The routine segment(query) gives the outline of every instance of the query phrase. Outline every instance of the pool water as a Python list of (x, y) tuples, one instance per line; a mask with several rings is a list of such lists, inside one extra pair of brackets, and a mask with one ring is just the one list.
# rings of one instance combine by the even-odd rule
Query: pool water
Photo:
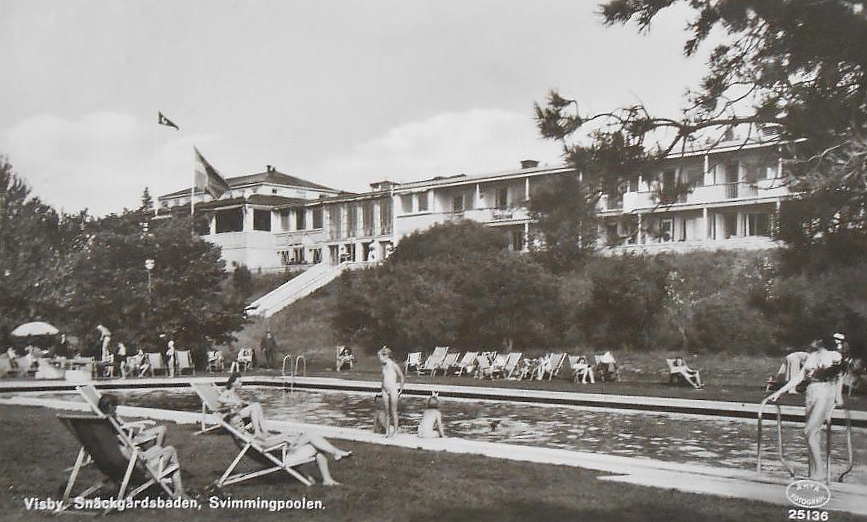
[[(749, 420), (701, 417), (692, 415), (595, 409), (571, 406), (547, 406), (499, 401), (465, 400), (441, 398), (440, 404), (447, 436), (475, 440), (546, 447), (727, 468), (755, 469), (757, 422)], [(246, 399), (260, 401), (269, 419), (372, 430), (374, 409), (382, 407), (381, 402), (374, 403), (373, 394), (300, 392), (286, 393), (277, 388), (242, 388), (241, 393)], [(200, 412), (201, 402), (192, 390), (122, 390), (121, 404)], [(800, 423), (787, 423), (782, 427), (787, 457), (798, 474), (806, 474), (806, 448)], [(846, 477), (846, 482), (867, 484), (867, 430), (855, 428), (852, 433), (856, 467)], [(777, 457), (775, 418), (764, 422), (763, 469), (772, 474), (787, 475)], [(402, 431), (415, 432), (425, 406), (425, 398), (401, 397), (400, 412)], [(844, 427), (834, 427), (831, 470), (838, 473), (844, 468), (847, 456)]]

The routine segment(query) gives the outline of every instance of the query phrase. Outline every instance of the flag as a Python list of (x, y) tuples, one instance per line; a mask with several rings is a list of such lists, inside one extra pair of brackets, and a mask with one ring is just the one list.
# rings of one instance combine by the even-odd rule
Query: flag
[(180, 128), (160, 112), (158, 112), (158, 124), (167, 126), (175, 128), (179, 132)]
[(195, 182), (195, 188), (201, 188), (210, 194), (214, 199), (218, 199), (221, 195), (230, 189), (229, 185), (219, 173), (202, 155), (198, 149), (194, 147), (196, 155)]

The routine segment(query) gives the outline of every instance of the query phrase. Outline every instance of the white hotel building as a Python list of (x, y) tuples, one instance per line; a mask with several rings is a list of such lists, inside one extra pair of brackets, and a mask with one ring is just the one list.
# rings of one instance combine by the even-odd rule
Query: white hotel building
[[(203, 192), (196, 192), (195, 212), (207, 215), (209, 226), (204, 238), (222, 247), (224, 260), (264, 271), (305, 268), (314, 264), (381, 259), (405, 236), (440, 223), (469, 219), (503, 231), (515, 251), (526, 251), (534, 235), (534, 224), (527, 209), (527, 202), (546, 178), (570, 172), (567, 166), (539, 166), (535, 161), (523, 161), (520, 169), (479, 175), (460, 175), (403, 183), (384, 182), (372, 184), (368, 193), (346, 193), (279, 172), (269, 165), (265, 172), (227, 179), (231, 189), (216, 201)], [(600, 212), (600, 239), (608, 251), (685, 251), (701, 249), (760, 249), (776, 247), (771, 235), (781, 201), (791, 197), (782, 167), (780, 146), (777, 142), (742, 141), (720, 144), (712, 149), (670, 155), (655, 175), (623, 186), (618, 194), (602, 197)], [(190, 188), (158, 197), (161, 213), (189, 210)], [(669, 192), (677, 184), (690, 186), (688, 193)]]

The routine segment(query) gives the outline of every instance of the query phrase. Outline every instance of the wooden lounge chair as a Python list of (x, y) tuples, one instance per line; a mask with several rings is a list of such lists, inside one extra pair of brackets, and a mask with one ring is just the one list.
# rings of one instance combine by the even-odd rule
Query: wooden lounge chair
[[(307, 486), (314, 484), (313, 479), (300, 473), (293, 468), (304, 464), (315, 461), (315, 457), (303, 453), (294, 459), (287, 441), (282, 441), (274, 445), (264, 446), (266, 442), (243, 430), (239, 429), (225, 419), (221, 412), (221, 407), (219, 399), (219, 389), (212, 383), (191, 383), (192, 388), (199, 396), (203, 404), (203, 416), (208, 412), (214, 412), (210, 416), (217, 426), (229, 433), (235, 443), (240, 449), (239, 453), (215, 484), (219, 487), (240, 482), (275, 472), (285, 472)], [(262, 466), (259, 470), (248, 472), (232, 473), (245, 455)]]
[(405, 366), (405, 372), (406, 374), (409, 370), (411, 368), (417, 371), (420, 366), (422, 362), (422, 352), (410, 352), (407, 356), (404, 366)]
[(476, 369), (475, 374), (477, 379), (488, 378), (493, 378), (493, 366), (491, 360), (485, 355), (480, 355), (476, 360)]
[(151, 376), (155, 376), (156, 372), (162, 372), (164, 375), (168, 375), (168, 369), (164, 361), (162, 354), (153, 352), (149, 352), (146, 354), (147, 358), (148, 370)]
[(509, 356), (508, 354), (496, 354), (491, 363), (490, 373), (492, 378), (503, 375), (504, 369)]
[(195, 367), (192, 360), (191, 351), (187, 350), (175, 352), (175, 359), (177, 366), (177, 375), (183, 375), (186, 370), (190, 375), (195, 375)]
[(427, 359), (424, 364), (417, 369), (417, 375), (421, 375), (426, 372), (428, 372), (432, 375), (440, 368), (448, 352), (449, 347), (436, 347), (431, 355)]
[(547, 376), (548, 380), (551, 380), (559, 374), (569, 354), (565, 353), (554, 353), (550, 354), (548, 366), (544, 372), (542, 377)]
[(146, 446), (156, 441), (160, 435), (160, 430), (155, 429), (156, 422), (149, 419), (145, 419), (134, 421), (126, 421), (121, 424), (118, 420), (105, 414), (100, 410), (99, 405), (101, 394), (93, 385), (87, 384), (75, 388), (90, 407), (93, 415), (109, 418), (118, 430), (124, 430), (130, 436), (132, 441), (137, 445)]
[(503, 367), (502, 373), (502, 377), (507, 379), (511, 377), (517, 367), (522, 356), (522, 352), (513, 352), (507, 355), (506, 361)]
[(607, 352), (602, 355), (594, 355), (595, 363), (595, 371), (597, 376), (601, 382), (612, 381), (620, 381), (620, 376), (619, 367), (610, 352)]
[(245, 347), (240, 349), (237, 355), (236, 362), (237, 362), (239, 371), (246, 371), (253, 366), (253, 351), (249, 348)]
[[(97, 492), (110, 481), (120, 488), (114, 496), (118, 501), (130, 500), (143, 493), (152, 489), (164, 492), (173, 499), (183, 496), (183, 492), (176, 488), (172, 479), (174, 473), (180, 473), (179, 465), (175, 462), (163, 465), (160, 458), (148, 458), (147, 452), (163, 452), (169, 450), (174, 452), (173, 448), (155, 448), (144, 450), (130, 439), (123, 430), (118, 430), (108, 417), (91, 415), (59, 415), (58, 417), (79, 442), (81, 447), (67, 483), (62, 499), (64, 508), (71, 505), (71, 498), (86, 498)], [(82, 469), (92, 463), (108, 480), (102, 478), (83, 491), (73, 494), (73, 489)]]
[(339, 372), (344, 366), (348, 365), (350, 370), (351, 370), (355, 362), (355, 358), (351, 351), (352, 350), (347, 350), (345, 346), (336, 346), (336, 356), (335, 369)]
[(461, 376), (464, 372), (471, 373), (476, 363), (478, 356), (478, 352), (466, 352), (460, 361), (456, 365), (457, 370), (456, 375)]
[[(443, 375), (447, 375), (449, 371), (453, 368), (457, 366), (459, 354), (458, 352), (452, 352), (447, 354), (443, 361), (438, 369), (443, 371)], [(434, 375), (437, 370), (434, 370)]]
[(224, 371), (225, 362), (224, 357), (221, 351), (217, 350), (208, 350), (208, 372), (220, 372)]
[(569, 356), (569, 361), (570, 367), (573, 373), (573, 381), (577, 383), (581, 382), (586, 383), (589, 379), (590, 383), (595, 383), (594, 367), (589, 364), (586, 356), (578, 356)]

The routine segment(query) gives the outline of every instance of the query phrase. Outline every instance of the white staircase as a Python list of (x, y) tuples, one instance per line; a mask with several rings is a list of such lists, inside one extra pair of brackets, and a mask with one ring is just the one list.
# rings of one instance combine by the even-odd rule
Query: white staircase
[(363, 267), (372, 264), (364, 262), (345, 262), (335, 266), (331, 266), (324, 263), (315, 265), (296, 277), (250, 304), (245, 310), (248, 316), (258, 316), (267, 318), (283, 309), (290, 304), (310, 294), (334, 280), (345, 270)]

